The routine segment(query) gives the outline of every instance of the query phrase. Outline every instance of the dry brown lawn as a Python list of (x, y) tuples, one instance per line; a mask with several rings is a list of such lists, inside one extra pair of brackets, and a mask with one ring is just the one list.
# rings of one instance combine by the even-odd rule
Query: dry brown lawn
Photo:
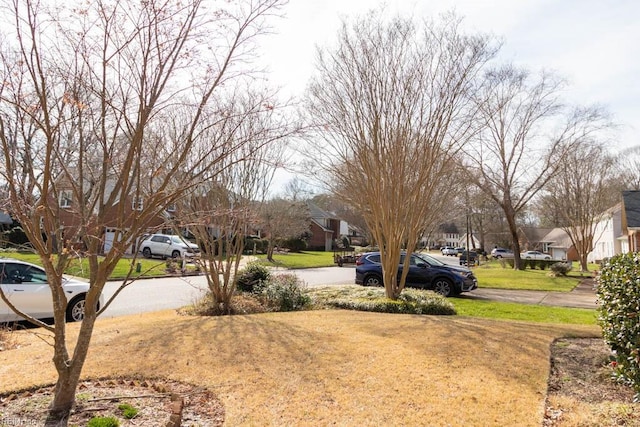
[[(550, 346), (554, 338), (564, 336), (599, 337), (599, 329), (592, 327), (535, 324), (474, 319), (457, 316), (420, 316), (333, 310), (312, 311), (209, 318), (180, 316), (171, 311), (98, 320), (84, 377), (131, 376), (162, 377), (208, 387), (217, 393), (225, 408), (225, 425), (333, 425), (342, 426), (365, 425), (541, 426), (549, 373)], [(18, 332), (21, 348), (0, 352), (0, 392), (51, 383), (55, 380), (50, 348), (36, 329)], [(70, 325), (72, 335), (77, 325)]]

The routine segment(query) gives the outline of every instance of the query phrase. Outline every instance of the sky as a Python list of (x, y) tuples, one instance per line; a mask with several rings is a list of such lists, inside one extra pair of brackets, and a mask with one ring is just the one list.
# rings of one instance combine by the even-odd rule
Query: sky
[[(640, 1), (633, 0), (390, 0), (384, 3), (389, 14), (429, 18), (453, 10), (464, 19), (462, 24), (470, 31), (487, 33), (498, 37), (503, 42), (497, 61), (507, 63), (511, 62), (535, 72), (546, 70), (554, 71), (569, 82), (565, 96), (567, 103), (581, 105), (600, 105), (608, 110), (617, 126), (612, 143), (614, 150), (640, 145), (640, 82), (635, 80), (640, 77)], [(364, 14), (381, 3), (369, 0), (291, 0), (283, 9), (283, 17), (270, 21), (274, 32), (263, 40), (263, 55), (270, 73), (271, 84), (280, 87), (284, 96), (302, 96), (308, 80), (314, 71), (316, 46), (326, 47), (335, 41), (337, 31), (343, 19)], [(278, 174), (279, 185), (288, 178), (286, 174)]]

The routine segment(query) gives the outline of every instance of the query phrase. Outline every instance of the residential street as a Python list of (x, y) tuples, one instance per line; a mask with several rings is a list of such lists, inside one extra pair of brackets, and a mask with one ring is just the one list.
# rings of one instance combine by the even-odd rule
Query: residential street
[[(135, 282), (123, 290), (103, 314), (104, 318), (168, 309), (175, 309), (190, 304), (206, 292), (207, 284), (204, 276), (190, 276), (149, 279), (143, 279)], [(586, 279), (581, 286), (569, 293), (491, 289), (482, 288), (482, 284), (475, 290), (458, 297), (467, 299), (490, 300), (521, 303), (596, 309), (596, 300), (592, 279)], [(347, 285), (354, 283), (355, 265), (346, 265), (342, 267), (327, 267), (297, 270), (292, 271), (310, 287)], [(111, 282), (106, 285), (104, 293), (105, 301), (114, 293), (121, 282)], [(281, 269), (274, 272), (287, 272), (288, 270)]]

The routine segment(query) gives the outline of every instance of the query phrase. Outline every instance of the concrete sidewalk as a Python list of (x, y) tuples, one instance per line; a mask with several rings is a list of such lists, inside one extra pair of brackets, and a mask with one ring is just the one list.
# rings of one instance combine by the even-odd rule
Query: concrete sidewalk
[(479, 288), (475, 290), (461, 295), (460, 298), (483, 300), (490, 300), (529, 304), (537, 304), (541, 305), (593, 309), (597, 308), (597, 299), (594, 286), (595, 284), (593, 278), (586, 278), (575, 289), (570, 292), (548, 292), (544, 291), (510, 290)]

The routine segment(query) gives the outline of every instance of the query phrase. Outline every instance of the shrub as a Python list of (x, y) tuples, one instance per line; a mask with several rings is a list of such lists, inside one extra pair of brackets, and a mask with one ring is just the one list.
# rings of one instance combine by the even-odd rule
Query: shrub
[(310, 303), (310, 298), (303, 293), (303, 286), (300, 282), (300, 279), (294, 274), (282, 274), (272, 277), (263, 290), (263, 295), (266, 300), (267, 304), (275, 308), (279, 311), (291, 311), (303, 309)]
[(613, 351), (614, 374), (617, 379), (632, 386), (635, 392), (635, 401), (640, 400), (640, 319), (639, 315), (640, 311), (640, 253), (628, 253), (611, 258), (608, 263), (604, 264), (598, 280), (597, 296), (599, 301), (598, 320), (603, 332), (604, 339)]
[(550, 266), (550, 268), (552, 275), (557, 276), (566, 276), (572, 269), (572, 264), (569, 262), (556, 262)]
[(119, 427), (120, 424), (117, 418), (113, 417), (95, 417), (90, 419), (87, 425), (89, 427)]
[(292, 252), (300, 252), (306, 250), (308, 246), (307, 242), (301, 238), (292, 238), (290, 239), (282, 240), (279, 245), (287, 249)]
[(131, 419), (135, 418), (138, 414), (138, 409), (137, 409), (131, 405), (126, 403), (125, 403), (118, 405), (118, 408), (126, 419)]
[(397, 300), (392, 300), (385, 297), (384, 289), (353, 288), (353, 291), (349, 292), (345, 295), (328, 298), (324, 303), (332, 307), (355, 310), (377, 312), (432, 315), (456, 315), (454, 305), (444, 297), (432, 291), (405, 288)]
[(271, 279), (271, 274), (267, 268), (268, 267), (263, 266), (256, 262), (250, 262), (246, 267), (239, 271), (235, 280), (237, 289), (244, 292), (259, 292), (264, 285)]

